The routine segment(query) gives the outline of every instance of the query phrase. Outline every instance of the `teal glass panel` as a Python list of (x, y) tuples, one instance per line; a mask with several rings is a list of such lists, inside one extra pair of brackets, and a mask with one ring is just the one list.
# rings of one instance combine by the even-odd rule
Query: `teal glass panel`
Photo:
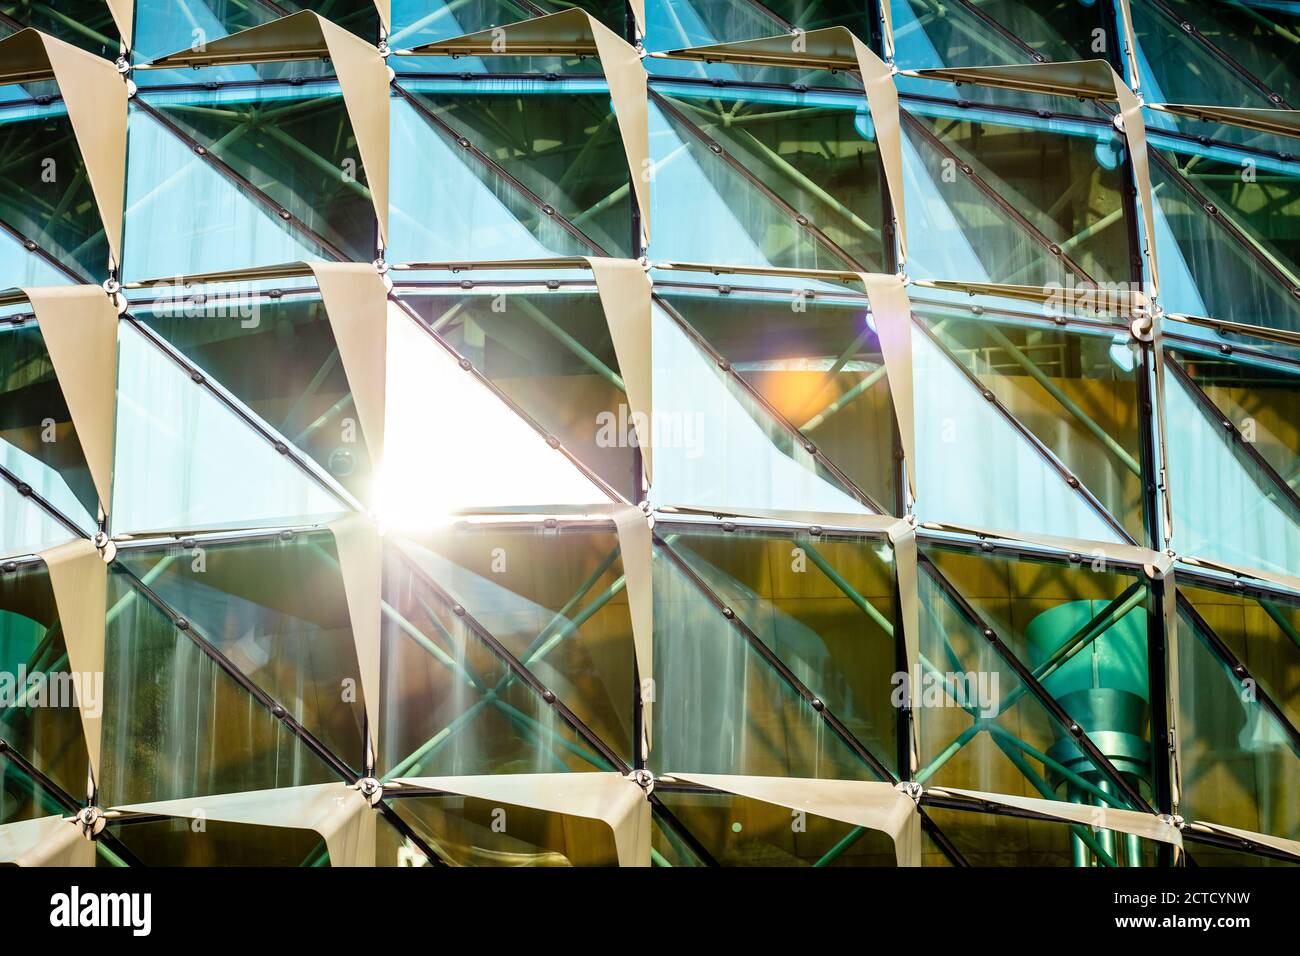
[(883, 765), (896, 774), (898, 712), (891, 699), (901, 651), (894, 638), (895, 614), (893, 552), (884, 538), (778, 532), (727, 532), (683, 529), (670, 532), (673, 548), (718, 596)]
[(863, 513), (871, 510), (833, 477), (798, 435), (774, 420), (760, 403), (712, 359), (671, 316), (656, 306), (652, 320), (655, 409), (654, 478), (649, 497), (656, 506), (687, 505)]
[(14, 823), (67, 812), (67, 807), (46, 787), (26, 773), (10, 759), (0, 755), (0, 824)]
[(110, 567), (105, 668), (105, 685), (100, 800), (104, 807), (337, 781), (334, 772), (199, 646), (191, 633), (182, 632), (139, 588), (127, 570)]
[(872, 769), (855, 753), (812, 706), (768, 664), (733, 622), (729, 621), (670, 556), (657, 549), (654, 561), (655, 681), (654, 743), (649, 766), (657, 774), (682, 772), (875, 780)]
[(202, 384), (196, 383), (182, 366), (128, 323), (123, 325), (119, 337), (118, 394), (112, 522), (114, 533), (166, 530), (306, 524), (336, 516), (346, 510), (342, 502), (276, 449)]
[(613, 766), (576, 733), (563, 717), (468, 625), (465, 616), (458, 616), (412, 561), (394, 549), (386, 562), (383, 609), (380, 752), (377, 769), (382, 778), (503, 773), (528, 773), (610, 770)]
[(209, 640), (235, 667), (275, 700), (331, 752), (355, 766), (362, 766), (364, 701), (351, 624), (333, 535), (326, 530), (288, 536), (229, 542), (199, 540), (118, 551), (118, 561)]
[(107, 4), (99, 0), (61, 0), (57, 4), (34, 0), (5, 0), (0, 6), (0, 37), (22, 28), (29, 27), (78, 47), (94, 55), (114, 61), (121, 52), (121, 37)]
[(411, 49), (420, 45), (456, 37), (575, 8), (584, 10), (619, 36), (624, 36), (626, 31), (626, 8), (622, 0), (580, 0), (576, 2), (556, 2), (552, 0), (471, 0), (459, 2), (443, 0), (392, 0), (392, 31), (388, 39), (392, 49)]
[(379, 21), (374, 0), (276, 0), (275, 4), (241, 2), (237, 0), (136, 0), (134, 49), (137, 62), (146, 62), (168, 54), (192, 48), (302, 10), (312, 10), (336, 24), (371, 42), (377, 40)]
[(6, 288), (61, 285), (73, 282), (74, 278), (53, 262), (27, 247), (22, 241), (5, 231), (0, 231), (0, 285)]
[[(470, 143), (481, 156), (552, 212), (542, 215), (563, 217), (610, 256), (632, 257), (632, 199), (629, 192), (631, 174), (609, 94), (603, 85), (564, 89), (549, 83), (524, 81), (484, 88), (482, 82), (453, 89), (446, 84), (417, 84), (411, 94), (435, 124), (443, 124), (455, 139)], [(427, 179), (414, 185), (427, 189)]]

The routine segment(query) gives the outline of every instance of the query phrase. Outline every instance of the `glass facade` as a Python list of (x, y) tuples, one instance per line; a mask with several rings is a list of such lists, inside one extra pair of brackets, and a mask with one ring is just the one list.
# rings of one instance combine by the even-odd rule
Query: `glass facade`
[(0, 2), (0, 655), (0, 864), (131, 866), (1293, 866), (1300, 863), (1300, 257), (1297, 29), (1293, 4), (1193, 0), (775, 0), (265, 2)]

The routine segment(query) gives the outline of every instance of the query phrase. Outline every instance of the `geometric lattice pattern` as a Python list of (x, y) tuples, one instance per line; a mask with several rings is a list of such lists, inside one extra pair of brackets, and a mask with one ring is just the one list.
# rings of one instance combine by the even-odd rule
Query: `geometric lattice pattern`
[(0, 406), (0, 863), (98, 865), (1155, 866), (1300, 863), (1300, 156), (1298, 17), (1287, 4), (1198, 0), (1013, 0), (444, 2), (440, 0), (80, 0), (0, 3)]

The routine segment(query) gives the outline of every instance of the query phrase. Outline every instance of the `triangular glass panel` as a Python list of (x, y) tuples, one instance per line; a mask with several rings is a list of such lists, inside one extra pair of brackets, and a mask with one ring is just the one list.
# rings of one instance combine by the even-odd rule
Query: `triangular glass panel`
[(119, 383), (112, 519), (113, 533), (287, 525), (313, 523), (346, 510), (342, 502), (281, 453), (204, 386), (195, 382), (177, 362), (128, 323), (122, 326), (119, 341)]
[(919, 585), (921, 609), (921, 687), (913, 691), (912, 704), (920, 727), (922, 783), (1140, 810), (1075, 740), (1064, 722), (1059, 722), (981, 628), (991, 628), (1007, 650), (1085, 732), (1111, 765), (1145, 799), (1151, 787), (1150, 698), (1147, 664), (1148, 593), (1140, 573), (1113, 569), (1086, 555), (1083, 564), (1015, 557), (958, 546), (925, 546)]
[(79, 699), (90, 711), (103, 704), (102, 689), (93, 686), (98, 675), (72, 674), (59, 615), (46, 566), (37, 560), (0, 573), (0, 738), (46, 777), (68, 793), (79, 798), (86, 792), (89, 761), (78, 705)]
[(268, 694), (336, 756), (354, 766), (362, 766), (364, 698), (351, 625), (333, 534), (325, 530), (236, 540), (191, 540), (119, 550), (117, 559), (175, 612), (182, 616), (248, 678)]
[[(1012, 416), (1054, 454), (1134, 540), (1144, 540), (1143, 490), (1138, 385), (1138, 356), (1127, 327), (1101, 328), (1063, 327), (1043, 316), (1009, 315), (999, 309), (995, 320), (989, 299), (962, 297), (962, 304), (913, 300), (913, 309), (948, 355), (956, 359)], [(986, 400), (971, 393), (966, 401), (973, 404)]]
[[(631, 413), (617, 355), (602, 304), (594, 290), (517, 291), (495, 288), (437, 293), (414, 290), (403, 294), (403, 302), (412, 307), (435, 332), (586, 466), (630, 500), (634, 500), (642, 484), (635, 443), (626, 440)], [(620, 441), (619, 421), (624, 425)]]
[[(1168, 468), (1173, 512), (1174, 546), (1179, 553), (1291, 575), (1300, 567), (1300, 511), (1293, 493), (1267, 465), (1247, 452), (1235, 421), (1222, 417), (1207, 400), (1198, 400), (1190, 390), (1196, 387), (1183, 381), (1174, 371), (1166, 372), (1166, 407)], [(1226, 420), (1235, 426), (1230, 430), (1223, 425)]]
[(0, 754), (0, 826), (68, 812), (68, 807), (47, 787), (27, 773), (10, 757)]
[(282, 220), (273, 208), (257, 200), (249, 189), (220, 172), (208, 157), (198, 155), (190, 145), (139, 107), (132, 108), (129, 126), (126, 205), (124, 227), (124, 270), (127, 281), (225, 271), (257, 265), (326, 258), (325, 249)]
[(633, 757), (633, 723), (637, 684), (632, 627), (618, 538), (612, 528), (565, 521), (553, 530), (511, 527), (497, 523), (462, 523), (419, 537), (419, 543), (403, 543), (405, 552), (431, 580), (441, 586), (516, 658), (573, 710), (576, 716), (630, 765)]
[(664, 309), (656, 306), (653, 313), (653, 361), (655, 406), (654, 479), (650, 499), (658, 506), (686, 505), (862, 513), (872, 510), (835, 478), (815, 455), (815, 446), (771, 418), (764, 406), (725, 370)]
[(377, 769), (383, 778), (500, 773), (533, 773), (614, 769), (610, 762), (577, 734), (558, 709), (515, 672), (501, 655), (470, 625), (463, 611), (459, 615), (414, 561), (392, 548), (387, 556), (384, 591), (380, 751)]
[(271, 298), (239, 286), (210, 285), (201, 295), (171, 298), (161, 297), (132, 307), (132, 316), (165, 340), (208, 377), (217, 382), (280, 435), (309, 456), (359, 500), (369, 500), (374, 468), (367, 447), (373, 436), (365, 435), (325, 307), (319, 296), (309, 291)]
[[(1262, 639), (1267, 628), (1256, 611), (1244, 619), (1226, 595), (1209, 600), (1205, 591), (1190, 589), (1181, 580), (1178, 625), (1178, 706), (1177, 725), (1182, 785), (1180, 811), (1184, 817), (1292, 839), (1300, 839), (1300, 807), (1292, 797), (1300, 783), (1300, 745), (1252, 690), (1214, 649), (1219, 627), (1240, 633), (1243, 623), (1247, 629), (1250, 654), (1246, 661), (1253, 669), (1269, 649)], [(1275, 646), (1280, 638), (1274, 633), (1267, 642)], [(1294, 622), (1293, 608), (1285, 609)]]
[(895, 608), (893, 554), (886, 538), (824, 533), (817, 538), (801, 532), (724, 531), (686, 526), (669, 528), (659, 522), (659, 534), (671, 536), (673, 550), (734, 613), (891, 773), (897, 773), (898, 711), (891, 701), (902, 653), (894, 637)]
[(917, 511), (923, 519), (986, 528), (1106, 541), (1122, 541), (1120, 535), (1006, 417), (981, 395), (954, 358), (925, 331), (913, 329), (913, 353), (915, 370)]
[(337, 781), (336, 772), (289, 728), (216, 662), (190, 633), (179, 630), (173, 619), (156, 605), (124, 567), (110, 566), (106, 645), (101, 802), (104, 807)]
[(654, 560), (655, 681), (654, 742), (649, 765), (657, 775), (685, 772), (871, 780), (878, 779), (866, 761), (851, 749), (825, 718), (752, 647), (744, 633), (704, 593), (673, 556), (657, 548)]
[(53, 545), (68, 541), (77, 536), (73, 529), (56, 518), (27, 495), (22, 494), (7, 478), (0, 477), (0, 557), (37, 553)]
[(414, 321), (393, 321), (389, 327), (385, 460), (379, 483), (378, 510), (389, 527), (408, 530), (435, 526), (455, 511), (473, 508), (520, 508), (553, 505), (607, 503), (611, 499), (575, 465), (469, 371), (459, 365), (446, 348)]
[(866, 300), (838, 299), (820, 294), (804, 299), (801, 289), (758, 294), (732, 289), (727, 294), (661, 287), (659, 299), (683, 318), (779, 415), (792, 424), (885, 513), (896, 512), (898, 492), (894, 409), (879, 342)]

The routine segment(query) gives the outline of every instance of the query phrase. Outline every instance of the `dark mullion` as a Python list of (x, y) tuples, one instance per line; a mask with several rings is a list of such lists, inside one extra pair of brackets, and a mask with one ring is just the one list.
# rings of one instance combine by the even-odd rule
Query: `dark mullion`
[(431, 867), (442, 868), (449, 866), (406, 822), (385, 800), (381, 800), (375, 807), (376, 812), (382, 813), (387, 821), (396, 829), (424, 855)]
[[(921, 818), (922, 830), (940, 850), (953, 866), (959, 868), (970, 868), (970, 864), (960, 850), (932, 818), (926, 813), (923, 805), (918, 805), (917, 811)], [(924, 797), (920, 803), (924, 804)]]
[(193, 623), (179, 614), (131, 570), (119, 562), (114, 564), (130, 581), (130, 585), (166, 616), (175, 630), (188, 639), (318, 757), (348, 783), (355, 783), (360, 775), (344, 761), (335, 755), (255, 682), (241, 671), (210, 641), (201, 633)]
[(1194, 398), (1206, 414), (1214, 418), (1230, 436), (1234, 447), (1239, 449), (1265, 474), (1280, 493), (1294, 508), (1300, 511), (1300, 495), (1282, 478), (1259, 452), (1252, 442), (1245, 440), (1235, 423), (1209, 397), (1173, 356), (1166, 356), (1165, 365)]
[[(418, 578), (444, 608), (451, 611), (474, 635), (477, 639), (487, 646), (509, 670), (557, 713), (581, 739), (621, 774), (627, 775), (631, 768), (615, 750), (608, 745), (547, 687), (483, 625), (465, 608), (454, 600), (416, 563), (403, 554), (399, 554), (404, 565), (412, 575)], [(639, 748), (639, 741), (634, 741), (633, 745)]]
[(1279, 93), (1269, 88), (1243, 65), (1203, 34), (1195, 25), (1172, 10), (1161, 0), (1151, 0), (1152, 5), (1169, 19), (1174, 21), (1182, 32), (1196, 40), (1209, 51), (1215, 58), (1228, 67), (1241, 78), (1264, 94), (1275, 109), (1292, 109)]
[(809, 704), (838, 737), (875, 773), (880, 781), (896, 783), (898, 778), (852, 733), (824, 702), (819, 699), (761, 639), (709, 586), (675, 549), (656, 534), (655, 541), (661, 552), (669, 558), (673, 564), (724, 617), (771, 668), (805, 703)]
[[(1221, 662), (1227, 666), (1237, 681), (1253, 680), (1248, 668), (1205, 620), (1186, 596), (1179, 592), (1177, 596), (1178, 607), (1187, 617), (1189, 621), (1210, 647)], [(1257, 679), (1253, 688), (1256, 702), (1264, 708), (1276, 721), (1289, 739), (1292, 750), (1300, 758), (1300, 730), (1290, 720)]]
[(723, 147), (665, 99), (663, 94), (648, 88), (648, 94), (658, 108), (681, 124), (695, 139), (702, 143), (740, 177), (772, 203), (775, 208), (789, 218), (817, 243), (838, 259), (848, 270), (862, 272), (873, 272), (869, 267), (858, 262), (798, 210), (791, 206)]
[(836, 465), (826, 457), (817, 444), (807, 437), (734, 369), (729, 360), (719, 352), (668, 302), (655, 295), (655, 301), (696, 345), (708, 354), (719, 368), (749, 396), (769, 417), (773, 423), (780, 426), (844, 487), (846, 491), (868, 509), (878, 514), (890, 514), (889, 510), (864, 491)]
[[(684, 841), (699, 860), (707, 867), (720, 868), (720, 864), (689, 828), (687, 828), (655, 794), (651, 792), (649, 799), (652, 805), (652, 813), (660, 817), (661, 824), (666, 823)], [(663, 785), (664, 790), (674, 789)]]
[[(214, 169), (265, 208), (271, 211), (277, 219), (289, 225), (335, 261), (350, 261), (350, 257), (327, 239), (317, 233), (285, 207), (274, 200), (205, 146), (195, 141), (168, 118), (149, 104), (144, 96), (135, 96), (134, 101), (140, 109), (194, 152), (208, 162)], [(203, 153), (197, 153), (197, 148), (203, 148)]]
[(1245, 853), (1254, 856), (1272, 859), (1293, 864), (1300, 863), (1300, 857), (1294, 856), (1276, 848), (1241, 837), (1196, 829), (1192, 827), (1186, 827), (1181, 831), (1185, 845), (1189, 842)]
[(991, 201), (1027, 235), (1038, 243), (1081, 280), (1095, 284), (1095, 280), (1067, 253), (1044, 234), (1008, 202), (989, 184), (958, 156), (929, 129), (905, 110), (900, 110), (900, 118), (904, 126), (920, 135), (936, 150), (952, 160), (974, 186)]
[[(924, 551), (918, 551), (918, 566), (924, 569), (971, 625), (978, 627), (987, 642), (1058, 724), (1069, 732), (1077, 747), (1086, 754), (1096, 770), (1102, 773), (1135, 808), (1150, 808), (1139, 792), (1113, 765), (1088, 736), (1085, 728), (1073, 719), (1002, 640), (994, 629), (940, 571)], [(1077, 733), (1071, 728), (1078, 728)]]
[[(544, 211), (550, 205), (476, 146), (467, 138), (459, 134), (416, 96), (395, 83), (393, 87), (397, 94), (415, 109), (417, 113), (438, 131), (469, 152), (480, 162), (513, 188), (517, 193), (538, 209), (544, 220), (553, 221), (574, 239), (587, 247), (594, 256), (607, 257), (611, 254), (555, 209), (550, 215)], [(637, 175), (640, 171), (630, 171), (630, 175)]]
[(953, 356), (947, 346), (939, 340), (923, 322), (914, 318), (914, 323), (944, 355), (1001, 415), (1008, 422), (1062, 479), (1071, 489), (1079, 495), (1098, 516), (1128, 544), (1137, 543), (1125, 528), (1063, 462), (1006, 407), (991, 389), (987, 388), (967, 367)]
[(461, 355), (454, 347), (427, 323), (405, 302), (399, 297), (394, 296), (389, 298), (459, 364), (465, 372), (473, 377), (552, 447), (563, 456), (585, 477), (610, 498), (612, 502), (625, 503), (627, 499), (586, 465), (512, 398), (508, 395), (465, 356)]

